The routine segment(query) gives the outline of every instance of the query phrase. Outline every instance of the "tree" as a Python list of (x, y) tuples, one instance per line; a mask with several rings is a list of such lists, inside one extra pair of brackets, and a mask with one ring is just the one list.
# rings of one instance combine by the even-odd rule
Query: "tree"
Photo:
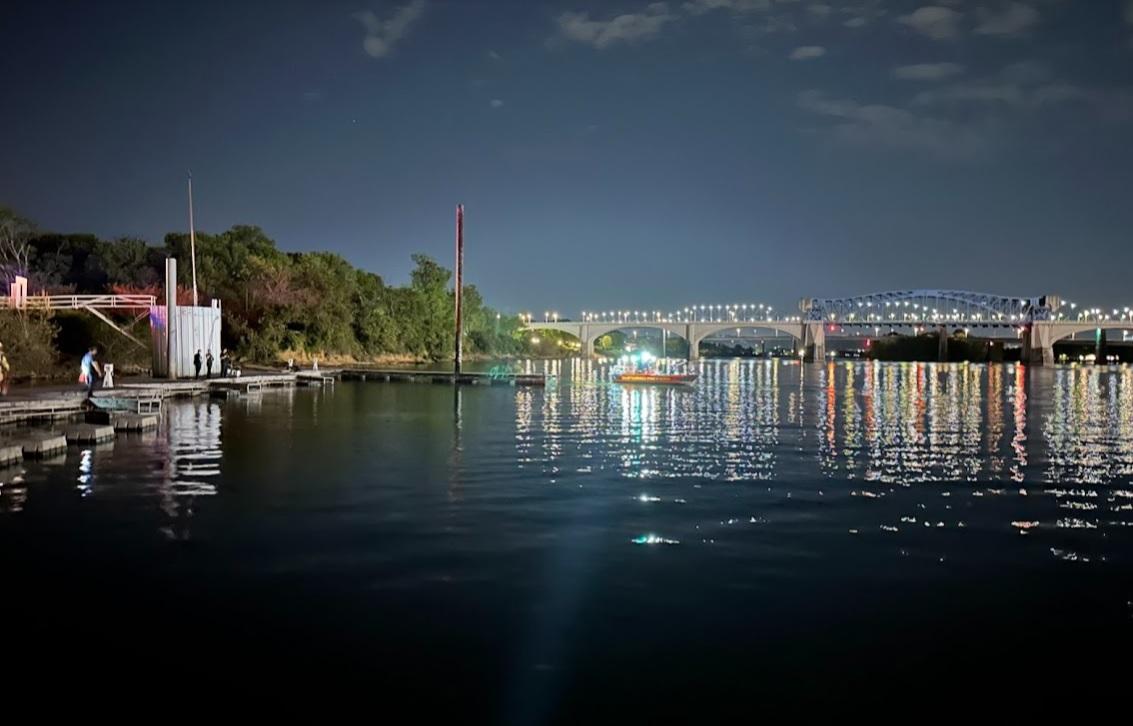
[(29, 221), (19, 216), (9, 208), (0, 207), (0, 275), (5, 283), (12, 283), (18, 275), (26, 277), (29, 273), (31, 249), (29, 242), (35, 231), (34, 225)]

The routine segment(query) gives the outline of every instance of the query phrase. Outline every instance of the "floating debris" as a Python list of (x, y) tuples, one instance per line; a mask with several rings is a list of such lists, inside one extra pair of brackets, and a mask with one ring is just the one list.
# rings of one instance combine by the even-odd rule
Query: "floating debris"
[(882, 524), (884, 525), (880, 525), (880, 529), (890, 532), (898, 532), (899, 528), (895, 526), (890, 525), (886, 525)]
[(681, 543), (677, 540), (663, 538), (654, 534), (648, 534), (646, 535), (642, 535), (631, 540), (632, 543), (640, 545), (652, 545), (656, 544), (673, 545), (677, 545)]
[(655, 502), (660, 502), (661, 500), (659, 497), (653, 496), (644, 493), (637, 497), (638, 501), (646, 503)]
[(673, 499), (674, 503), (682, 504), (686, 504), (687, 502), (688, 501), (682, 498)]
[(911, 523), (915, 524), (918, 520), (914, 517), (902, 516), (900, 519), (901, 522), (906, 523)]
[(849, 533), (855, 535), (859, 533), (859, 530), (857, 529), (849, 529)]

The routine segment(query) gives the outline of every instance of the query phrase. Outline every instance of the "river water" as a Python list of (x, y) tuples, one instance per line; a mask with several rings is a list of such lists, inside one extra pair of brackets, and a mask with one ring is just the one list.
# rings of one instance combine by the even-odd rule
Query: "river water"
[(923, 707), (942, 691), (957, 699), (1012, 694), (1011, 685), (1065, 694), (1088, 682), (1095, 692), (1126, 671), (1110, 662), (1133, 642), (1133, 368), (846, 362), (818, 365), (752, 360), (701, 362), (701, 381), (689, 389), (612, 385), (606, 366), (575, 361), (525, 363), (525, 369), (554, 375), (547, 389), (365, 383), (167, 404), (160, 430), (0, 473), (0, 559), (4, 569), (6, 661), (82, 664), (93, 675), (104, 653), (125, 654), (124, 682), (182, 671), (222, 678), (255, 673), (356, 678), (384, 697), (454, 711), (465, 722), (524, 723), (593, 721), (596, 714), (688, 721), (866, 701), (879, 708)]

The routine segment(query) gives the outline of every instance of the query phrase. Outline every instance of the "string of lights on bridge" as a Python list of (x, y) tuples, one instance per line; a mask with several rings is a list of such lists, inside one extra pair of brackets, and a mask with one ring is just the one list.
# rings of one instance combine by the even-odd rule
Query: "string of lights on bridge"
[[(1021, 312), (996, 312), (976, 307), (943, 309), (910, 301), (872, 301), (860, 300), (856, 302), (857, 311), (842, 314), (832, 311), (823, 319), (827, 322), (854, 325), (908, 325), (929, 322), (983, 324), (999, 324), (1024, 323), (1028, 318)], [(583, 311), (580, 322), (633, 324), (642, 323), (735, 322), (757, 323), (761, 322), (800, 323), (804, 316), (785, 316), (777, 313), (771, 305), (751, 303), (747, 304), (699, 304), (668, 312), (633, 310)], [(1105, 309), (1095, 307), (1079, 309), (1076, 303), (1066, 302), (1051, 316), (1051, 320), (1086, 322), (1133, 321), (1133, 307)], [(543, 311), (541, 322), (564, 322), (570, 320), (555, 311)], [(521, 322), (530, 323), (536, 321), (533, 313), (520, 313)], [(1020, 309), (1027, 303), (1020, 300)]]

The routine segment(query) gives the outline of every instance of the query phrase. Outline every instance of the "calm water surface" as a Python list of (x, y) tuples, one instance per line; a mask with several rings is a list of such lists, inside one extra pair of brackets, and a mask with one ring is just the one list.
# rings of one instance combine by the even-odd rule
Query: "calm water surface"
[(128, 654), (125, 681), (181, 671), (225, 676), (254, 672), (356, 678), (388, 697), (439, 707), (434, 694), (466, 720), (505, 723), (569, 722), (616, 714), (687, 720), (864, 701), (886, 710), (905, 700), (922, 708), (945, 690), (952, 700), (1010, 694), (1015, 684), (1063, 694), (1125, 676), (1115, 661), (1133, 641), (1133, 368), (842, 363), (814, 367), (779, 361), (710, 361), (693, 389), (617, 386), (603, 365), (567, 361), (524, 365), (557, 376), (546, 389), (366, 383), (168, 405), (159, 431), (0, 473), (0, 561), (20, 616), (7, 616), (7, 648), (29, 660), (98, 662), (104, 653)]

